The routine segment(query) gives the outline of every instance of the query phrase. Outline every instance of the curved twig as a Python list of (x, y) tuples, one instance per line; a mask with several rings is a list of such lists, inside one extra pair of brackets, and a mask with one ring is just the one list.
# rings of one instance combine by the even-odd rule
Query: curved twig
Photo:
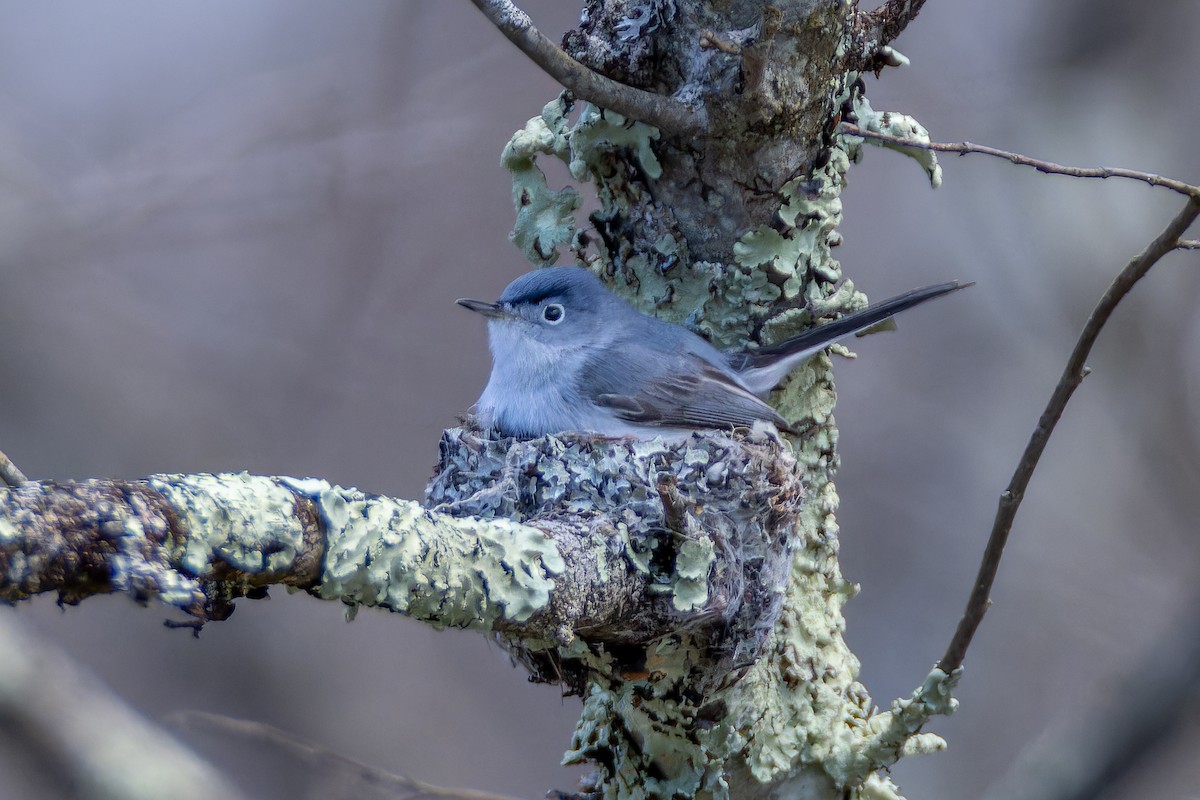
[(591, 70), (572, 58), (534, 26), (528, 15), (509, 0), (470, 0), (516, 46), (547, 73), (581, 99), (654, 126), (671, 135), (696, 136), (704, 133), (708, 126), (704, 109), (694, 108), (676, 99), (622, 84)]
[(1004, 159), (1018, 165), (1031, 167), (1043, 173), (1064, 175), (1073, 177), (1106, 179), (1115, 177), (1136, 180), (1155, 186), (1163, 187), (1192, 198), (1200, 198), (1200, 186), (1190, 184), (1150, 173), (1120, 168), (1082, 168), (1066, 166), (1033, 158), (1017, 153), (968, 142), (951, 143), (923, 142), (867, 130), (849, 123), (842, 123), (839, 130), (844, 133), (881, 142), (895, 147), (955, 153), (960, 155), (973, 154), (984, 154)]
[(938, 667), (949, 673), (960, 667), (968, 647), (990, 604), (990, 595), (1000, 560), (1017, 512), (1047, 442), (1071, 397), (1089, 371), (1085, 362), (1097, 338), (1115, 308), (1131, 289), (1162, 256), (1176, 249), (1182, 235), (1200, 214), (1200, 188), (1185, 206), (1156, 238), (1126, 265), (1111, 283), (1087, 320), (1056, 387), (1029, 441), (1006, 490), (1001, 496), (981, 565), (961, 620)]

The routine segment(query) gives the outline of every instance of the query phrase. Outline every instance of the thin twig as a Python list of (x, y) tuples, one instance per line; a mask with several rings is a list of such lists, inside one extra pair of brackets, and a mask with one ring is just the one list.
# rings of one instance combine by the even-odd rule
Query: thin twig
[(25, 483), (28, 479), (6, 454), (0, 451), (0, 481), (12, 488), (15, 488)]
[(1196, 250), (1200, 249), (1200, 240), (1196, 240), (1180, 239), (1176, 244), (1176, 249), (1187, 250)]
[(1006, 490), (1001, 496), (993, 525), (975, 583), (956, 631), (938, 667), (948, 673), (960, 667), (968, 647), (990, 603), (990, 594), (1004, 548), (1025, 492), (1049, 439), (1069, 400), (1088, 372), (1085, 362), (1097, 338), (1115, 308), (1132, 288), (1163, 255), (1174, 250), (1181, 236), (1200, 214), (1200, 194), (1189, 198), (1187, 204), (1155, 239), (1126, 265), (1111, 283), (1089, 317), (1070, 356), (1057, 385), (1029, 441)]
[(694, 136), (702, 134), (708, 125), (704, 111), (690, 106), (676, 99), (632, 87), (610, 79), (586, 67), (572, 58), (534, 26), (529, 16), (509, 0), (470, 0), (504, 35), (541, 68), (579, 98), (631, 118), (650, 124), (671, 135)]
[(1120, 168), (1081, 168), (1065, 166), (1032, 158), (1021, 154), (966, 142), (953, 143), (919, 142), (904, 138), (867, 130), (848, 123), (842, 123), (840, 127), (841, 132), (886, 143), (897, 147), (955, 153), (960, 155), (973, 154), (983, 154), (1005, 159), (1015, 164), (1034, 168), (1043, 173), (1067, 175), (1072, 177), (1105, 179), (1115, 177), (1135, 180), (1170, 189), (1191, 198), (1200, 198), (1200, 186), (1195, 185), (1149, 173)]

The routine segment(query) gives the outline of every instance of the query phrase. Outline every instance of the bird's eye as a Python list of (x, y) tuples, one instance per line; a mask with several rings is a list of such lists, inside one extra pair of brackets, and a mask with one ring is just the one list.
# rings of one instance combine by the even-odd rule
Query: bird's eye
[(565, 313), (564, 308), (561, 304), (553, 303), (544, 307), (542, 314), (543, 318), (550, 324), (557, 324), (561, 322)]

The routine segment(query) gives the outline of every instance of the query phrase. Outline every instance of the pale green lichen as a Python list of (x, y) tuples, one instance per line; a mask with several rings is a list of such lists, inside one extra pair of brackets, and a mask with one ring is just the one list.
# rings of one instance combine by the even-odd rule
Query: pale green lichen
[[(865, 96), (857, 95), (854, 100), (854, 108), (859, 120), (858, 125), (865, 130), (888, 135), (927, 145), (931, 140), (927, 129), (911, 116), (895, 112), (875, 111)], [(904, 146), (867, 138), (870, 143), (890, 149), (903, 154), (915, 160), (925, 171), (933, 188), (941, 186), (942, 172), (935, 152), (925, 148)], [(847, 137), (857, 142), (864, 141), (861, 137)]]
[(139, 598), (154, 596), (164, 603), (189, 612), (205, 605), (205, 595), (199, 581), (176, 569), (167, 569), (165, 564), (147, 560), (144, 548), (146, 532), (138, 519), (128, 518), (123, 521), (121, 532), (110, 534), (110, 540), (116, 543), (116, 552), (109, 557), (110, 572), (108, 581), (114, 590), (125, 592)]
[(564, 562), (552, 539), (539, 529), (506, 520), (456, 518), (424, 509), (419, 503), (373, 496), (320, 482), (306, 487), (305, 494), (316, 503), (328, 530), (329, 546), (317, 595), (355, 605), (381, 606), (425, 620), (435, 626), (491, 629), (499, 619), (522, 623), (546, 607), (555, 584), (552, 576), (564, 570)]
[(570, 157), (568, 163), (571, 174), (577, 180), (588, 180), (601, 156), (614, 148), (625, 148), (631, 151), (642, 171), (652, 180), (661, 176), (662, 169), (651, 143), (659, 138), (658, 129), (641, 122), (629, 121), (621, 115), (609, 110), (602, 110), (592, 104), (585, 104), (578, 121), (569, 134)]
[(21, 530), (10, 520), (6, 518), (0, 517), (0, 543), (14, 541), (18, 541), (21, 535)]
[(239, 473), (212, 475), (201, 474), (154, 476), (147, 483), (166, 498), (177, 511), (189, 532), (183, 551), (177, 558), (178, 563), (191, 575), (206, 576), (214, 564), (222, 562), (246, 573), (285, 572), (303, 548), (303, 528), (294, 513), (295, 496), (272, 478)]
[(513, 200), (517, 217), (510, 239), (518, 246), (529, 261), (535, 264), (551, 264), (558, 258), (559, 248), (573, 242), (578, 234), (574, 214), (581, 201), (577, 190), (569, 186), (556, 191), (549, 188), (545, 175), (536, 162), (538, 155), (552, 155), (566, 162), (570, 160), (566, 103), (561, 97), (546, 105), (542, 114), (529, 120), (524, 128), (513, 135), (502, 154), (501, 164), (512, 176)]
[(714, 561), (714, 547), (712, 541), (706, 537), (684, 541), (678, 549), (675, 562), (675, 576), (673, 596), (673, 604), (677, 611), (689, 611), (701, 608), (708, 601), (708, 577)]
[[(581, 203), (578, 191), (570, 185), (555, 191), (549, 188), (545, 174), (536, 162), (539, 156), (551, 156), (562, 161), (576, 180), (589, 180), (602, 154), (616, 148), (630, 150), (644, 173), (653, 178), (661, 175), (661, 167), (650, 143), (659, 137), (657, 129), (639, 122), (628, 122), (620, 115), (585, 103), (577, 121), (572, 125), (569, 119), (571, 107), (563, 95), (544, 106), (542, 114), (529, 120), (524, 128), (513, 135), (503, 151), (501, 164), (512, 176), (516, 220), (510, 237), (532, 264), (552, 264), (558, 259), (560, 248), (568, 245), (577, 250), (582, 250), (575, 214)], [(661, 253), (668, 254), (675, 245), (660, 241)]]
[(898, 786), (889, 778), (874, 772), (857, 787), (850, 796), (850, 800), (905, 800), (899, 792)]

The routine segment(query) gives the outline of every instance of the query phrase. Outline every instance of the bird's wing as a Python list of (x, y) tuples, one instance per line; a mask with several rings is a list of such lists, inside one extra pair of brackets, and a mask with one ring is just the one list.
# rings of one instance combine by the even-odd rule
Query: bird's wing
[(784, 431), (793, 432), (792, 427), (774, 409), (747, 390), (725, 370), (693, 352), (678, 352), (664, 358), (661, 352), (639, 354), (638, 348), (624, 350), (620, 356), (590, 359), (580, 372), (579, 391), (596, 406), (609, 410), (620, 419), (639, 425), (689, 429), (749, 427), (759, 420), (769, 422)]

